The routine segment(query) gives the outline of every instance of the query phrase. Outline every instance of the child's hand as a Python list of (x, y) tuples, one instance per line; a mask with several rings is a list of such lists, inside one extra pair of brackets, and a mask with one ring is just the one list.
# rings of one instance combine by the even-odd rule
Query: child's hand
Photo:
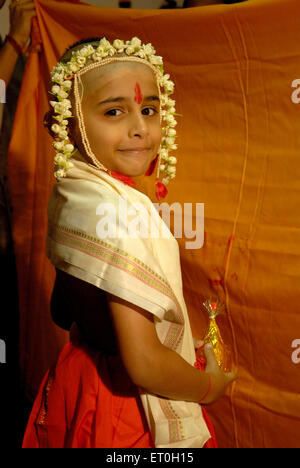
[(34, 2), (31, 0), (20, 0), (17, 2), (12, 0), (9, 7), (10, 9), (10, 35), (23, 47), (25, 46), (29, 38), (31, 30), (31, 20), (36, 14)]
[(228, 373), (223, 373), (216, 360), (214, 352), (212, 345), (207, 344), (204, 348), (207, 364), (205, 368), (205, 372), (209, 373), (212, 377), (212, 386), (211, 390), (207, 396), (202, 403), (206, 404), (215, 402), (225, 394), (227, 386), (237, 378), (237, 375), (235, 371), (232, 371)]

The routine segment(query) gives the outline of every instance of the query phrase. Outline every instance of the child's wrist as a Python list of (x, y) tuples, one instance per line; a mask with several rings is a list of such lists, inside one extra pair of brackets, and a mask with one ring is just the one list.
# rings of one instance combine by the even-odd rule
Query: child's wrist
[(207, 374), (208, 378), (208, 386), (206, 391), (200, 400), (198, 400), (198, 403), (203, 403), (203, 401), (207, 399), (208, 395), (211, 393), (213, 381), (212, 376), (209, 374)]

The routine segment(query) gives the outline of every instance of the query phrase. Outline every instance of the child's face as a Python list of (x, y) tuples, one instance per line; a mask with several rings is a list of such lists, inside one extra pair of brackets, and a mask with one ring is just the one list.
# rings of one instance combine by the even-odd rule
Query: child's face
[[(161, 140), (160, 107), (157, 83), (153, 71), (144, 64), (120, 62), (111, 64), (91, 70), (82, 76), (84, 89), (82, 101), (82, 109), (87, 136), (92, 150), (96, 157), (107, 168), (131, 176), (137, 176), (145, 173), (151, 161), (157, 154)], [(80, 151), (84, 153), (77, 121), (75, 127), (75, 139)], [(109, 99), (115, 101), (103, 103)]]

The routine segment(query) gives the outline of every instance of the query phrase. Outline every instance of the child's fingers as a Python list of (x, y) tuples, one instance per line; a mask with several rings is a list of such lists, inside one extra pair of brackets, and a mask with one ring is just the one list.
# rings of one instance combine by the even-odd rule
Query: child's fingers
[[(205, 369), (206, 372), (221, 372), (221, 370), (215, 356), (213, 347), (211, 344), (207, 344), (204, 348), (206, 358), (207, 362)], [(224, 374), (229, 383), (237, 379), (237, 372), (234, 370)]]
[(26, 5), (27, 6), (29, 4), (33, 6), (34, 6), (34, 2), (31, 0), (20, 0), (17, 2), (14, 0), (12, 2), (11, 0), (10, 6), (13, 7), (18, 7)]
[(204, 350), (207, 363), (205, 370), (208, 372), (213, 372), (214, 370), (218, 370), (219, 368), (214, 352), (213, 347), (211, 344), (207, 344), (206, 346), (205, 344)]
[(236, 371), (232, 371), (230, 372), (225, 374), (227, 378), (229, 383), (237, 379), (237, 375)]
[(31, 10), (35, 11), (35, 7), (34, 2), (30, 1), (29, 2), (23, 3), (15, 3), (10, 5), (10, 10), (14, 13), (19, 13), (23, 11)]
[(36, 13), (36, 11), (34, 5), (28, 4), (29, 5), (24, 5), (21, 9), (20, 7), (20, 11), (25, 12), (31, 11)]
[(194, 338), (193, 341), (194, 341), (194, 345), (195, 349), (201, 348), (203, 346), (204, 342), (205, 341), (199, 340), (198, 340)]

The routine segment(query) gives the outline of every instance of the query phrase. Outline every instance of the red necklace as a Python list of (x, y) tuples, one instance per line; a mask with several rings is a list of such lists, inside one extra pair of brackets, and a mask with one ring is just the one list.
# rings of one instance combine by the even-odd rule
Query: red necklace
[(120, 180), (127, 185), (132, 186), (130, 187), (135, 187), (135, 183), (130, 176), (125, 175), (118, 173), (114, 171), (109, 170), (108, 173), (113, 177), (119, 180)]
[[(135, 183), (130, 176), (118, 173), (114, 171), (108, 170), (108, 173), (113, 177), (132, 187), (135, 187)], [(155, 194), (158, 201), (159, 200), (163, 198), (167, 195), (168, 191), (165, 185), (156, 178), (155, 187), (156, 185), (156, 190)], [(151, 162), (147, 171), (145, 174), (147, 176), (153, 175), (152, 174), (155, 168), (158, 159), (157, 155), (156, 158)]]

